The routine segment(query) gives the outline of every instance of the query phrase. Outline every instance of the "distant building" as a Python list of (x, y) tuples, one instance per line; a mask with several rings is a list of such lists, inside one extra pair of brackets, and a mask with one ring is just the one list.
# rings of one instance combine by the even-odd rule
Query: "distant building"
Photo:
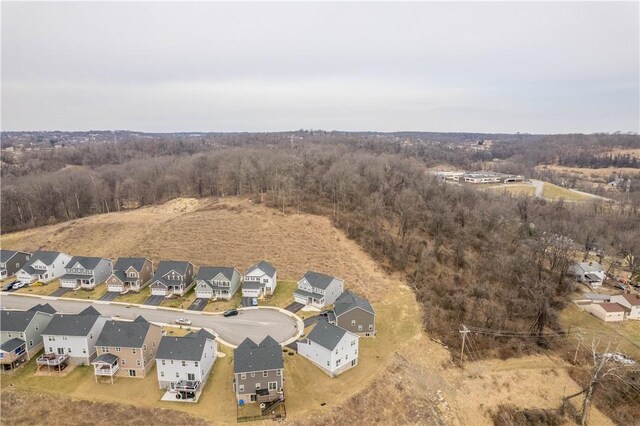
[(585, 307), (587, 311), (606, 322), (614, 322), (623, 321), (626, 315), (629, 310), (623, 306), (617, 303), (603, 302), (605, 303), (594, 303)]
[(567, 272), (574, 277), (576, 281), (588, 284), (593, 287), (598, 287), (602, 285), (606, 274), (604, 268), (597, 262), (593, 262), (582, 262), (572, 265)]
[(297, 350), (299, 354), (312, 362), (329, 375), (334, 377), (351, 368), (355, 367), (358, 362), (358, 336), (341, 328), (331, 324), (324, 320), (319, 320), (314, 328), (305, 339), (297, 341)]

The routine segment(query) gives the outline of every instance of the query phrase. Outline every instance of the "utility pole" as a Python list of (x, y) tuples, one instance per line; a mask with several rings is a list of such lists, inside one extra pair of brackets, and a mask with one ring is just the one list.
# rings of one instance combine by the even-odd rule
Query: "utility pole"
[(465, 325), (461, 325), (462, 329), (459, 331), (462, 335), (462, 344), (460, 358), (460, 364), (461, 368), (463, 364), (463, 359), (465, 346), (466, 340), (466, 335), (470, 332), (466, 326)]

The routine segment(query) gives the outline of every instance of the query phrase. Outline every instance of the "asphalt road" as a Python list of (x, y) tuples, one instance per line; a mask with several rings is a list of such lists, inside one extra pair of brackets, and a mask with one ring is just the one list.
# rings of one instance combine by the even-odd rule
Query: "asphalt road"
[(117, 316), (123, 319), (133, 320), (139, 315), (152, 322), (167, 323), (173, 324), (177, 318), (183, 318), (190, 319), (194, 327), (205, 327), (211, 329), (225, 341), (237, 347), (247, 336), (258, 343), (268, 335), (280, 342), (284, 342), (297, 334), (297, 324), (295, 319), (275, 309), (254, 309), (240, 310), (239, 315), (226, 318), (219, 314), (211, 314), (185, 310), (167, 310), (137, 305), (110, 304), (102, 301), (80, 301), (50, 298), (46, 297), (40, 298), (28, 297), (15, 294), (2, 293), (0, 297), (0, 307), (11, 309), (28, 309), (39, 303), (48, 303), (60, 312), (69, 313), (77, 313), (91, 305), (104, 315)]

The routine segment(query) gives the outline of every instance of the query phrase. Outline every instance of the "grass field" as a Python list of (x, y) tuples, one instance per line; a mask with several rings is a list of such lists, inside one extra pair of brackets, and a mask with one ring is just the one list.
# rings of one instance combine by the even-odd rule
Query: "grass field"
[(166, 307), (183, 309), (187, 309), (196, 298), (195, 291), (191, 288), (184, 296), (173, 298), (166, 298), (161, 301), (160, 306)]
[(58, 289), (60, 284), (58, 278), (45, 285), (41, 284), (35, 283), (23, 288), (16, 290), (17, 293), (22, 293), (36, 295), (49, 295), (53, 292)]
[(145, 300), (149, 298), (151, 294), (150, 295), (150, 290), (149, 285), (138, 292), (129, 292), (125, 294), (117, 296), (113, 301), (125, 303), (139, 304), (143, 304)]
[(543, 191), (542, 196), (548, 199), (563, 199), (569, 201), (585, 201), (592, 200), (593, 197), (583, 194), (575, 192), (547, 182), (545, 182), (543, 187)]
[(293, 292), (297, 287), (297, 281), (289, 280), (278, 280), (277, 286), (274, 294), (270, 296), (266, 296), (259, 301), (260, 305), (273, 306), (280, 307), (284, 308), (285, 307), (293, 302)]
[(516, 196), (524, 195), (525, 196), (534, 196), (535, 192), (535, 187), (531, 185), (514, 184), (512, 185), (503, 185), (491, 187), (486, 188), (495, 192), (505, 193)]
[(234, 296), (229, 300), (210, 300), (204, 310), (208, 312), (222, 312), (229, 309), (234, 308), (240, 307), (241, 305), (242, 296), (241, 289), (238, 289)]
[(93, 300), (97, 300), (105, 294), (107, 293), (107, 288), (104, 283), (100, 284), (93, 289), (89, 290), (82, 289), (71, 291), (67, 293), (61, 297), (69, 298), (84, 299)]

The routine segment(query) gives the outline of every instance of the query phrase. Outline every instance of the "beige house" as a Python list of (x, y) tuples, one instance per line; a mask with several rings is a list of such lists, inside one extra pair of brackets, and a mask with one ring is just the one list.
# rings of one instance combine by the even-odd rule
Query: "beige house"
[(97, 356), (92, 363), (96, 380), (100, 377), (110, 377), (112, 384), (114, 376), (144, 378), (153, 366), (157, 349), (162, 336), (161, 327), (150, 323), (140, 315), (133, 322), (121, 321), (107, 321), (96, 343)]
[(623, 294), (621, 295), (616, 295), (611, 297), (611, 302), (617, 303), (629, 310), (626, 316), (626, 319), (640, 320), (640, 294)]
[(606, 303), (594, 303), (585, 307), (585, 310), (606, 322), (612, 322), (623, 321), (626, 314), (629, 310), (620, 304), (616, 303), (604, 302)]
[(119, 258), (114, 267), (113, 272), (106, 281), (108, 290), (113, 292), (140, 291), (145, 285), (149, 283), (153, 275), (152, 262), (146, 258)]

